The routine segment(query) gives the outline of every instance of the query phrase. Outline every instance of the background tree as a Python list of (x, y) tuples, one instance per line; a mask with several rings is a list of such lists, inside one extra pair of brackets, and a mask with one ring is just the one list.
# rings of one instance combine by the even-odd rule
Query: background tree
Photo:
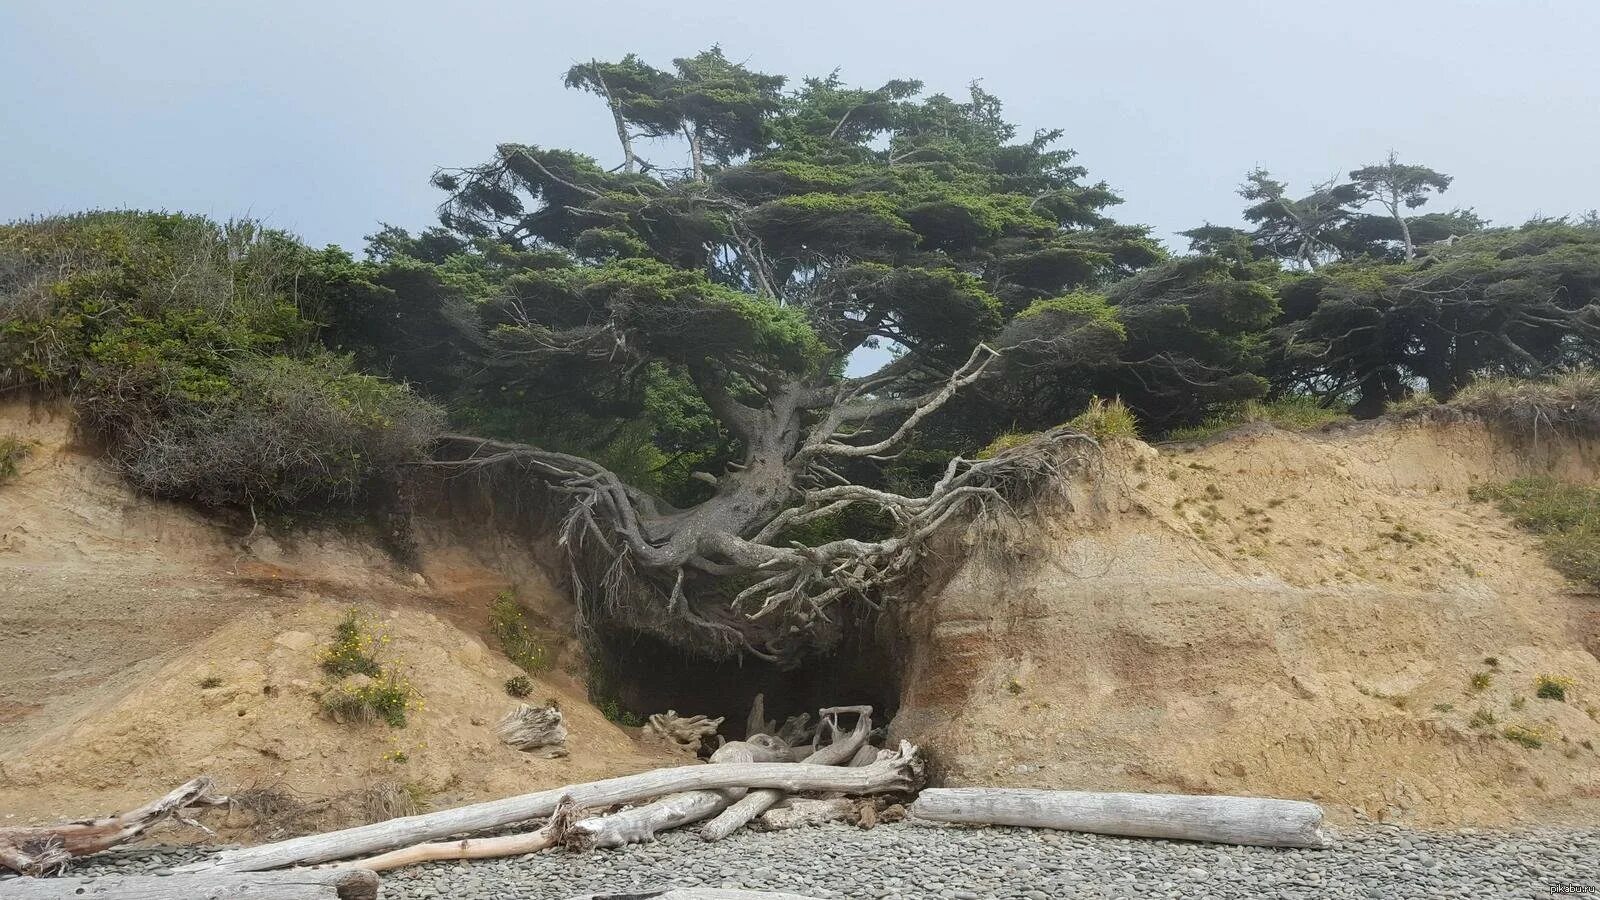
[(1354, 185), (1330, 181), (1316, 186), (1310, 194), (1297, 199), (1290, 197), (1285, 184), (1272, 178), (1265, 170), (1257, 168), (1249, 172), (1239, 194), (1253, 203), (1244, 212), (1245, 219), (1256, 226), (1252, 236), (1253, 242), (1275, 257), (1314, 271), (1320, 264), (1343, 257), (1351, 251), (1349, 228), (1352, 218), (1351, 206), (1360, 199), (1359, 189)]
[(1416, 256), (1412, 232), (1403, 210), (1419, 208), (1426, 203), (1431, 192), (1444, 193), (1453, 179), (1428, 167), (1401, 163), (1392, 150), (1384, 162), (1363, 167), (1350, 172), (1351, 181), (1361, 193), (1355, 202), (1359, 206), (1377, 204), (1386, 210), (1398, 228), (1403, 246), (1405, 260)]

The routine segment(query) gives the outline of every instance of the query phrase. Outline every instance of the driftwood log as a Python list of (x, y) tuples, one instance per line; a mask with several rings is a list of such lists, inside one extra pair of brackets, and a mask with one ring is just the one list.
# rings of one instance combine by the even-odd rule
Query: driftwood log
[(352, 867), (373, 871), (385, 871), (429, 861), (494, 858), (538, 852), (560, 844), (577, 811), (569, 804), (564, 803), (559, 805), (548, 822), (539, 829), (531, 832), (491, 837), (419, 844), (349, 863)]
[(519, 704), (518, 708), (506, 714), (496, 725), (496, 734), (502, 742), (520, 751), (531, 751), (548, 747), (559, 747), (566, 741), (568, 734), (561, 711), (554, 706), (536, 707), (526, 704)]
[[(826, 734), (832, 739), (828, 745), (814, 750), (802, 761), (807, 764), (820, 765), (843, 765), (853, 760), (859, 751), (868, 748), (866, 742), (872, 727), (871, 706), (824, 708), (818, 734)], [(700, 830), (700, 836), (707, 842), (721, 840), (774, 806), (785, 796), (781, 790), (759, 789), (752, 791), (718, 814)], [(855, 728), (847, 735), (841, 735), (838, 728), (837, 715), (849, 712), (857, 713)]]
[[(658, 832), (699, 821), (716, 814), (744, 795), (742, 790), (703, 790), (671, 794), (643, 805), (605, 816), (589, 818), (575, 823), (567, 832), (564, 842), (570, 849), (583, 850), (617, 847), (652, 840)], [(744, 741), (726, 743), (711, 755), (709, 762), (714, 765), (789, 762), (789, 746), (771, 735), (757, 734)]]
[(226, 805), (228, 799), (212, 795), (213, 783), (209, 778), (201, 777), (187, 782), (163, 797), (128, 812), (101, 818), (76, 821), (54, 826), (0, 828), (0, 864), (25, 875), (43, 875), (59, 870), (69, 858), (99, 852), (138, 837), (153, 826), (170, 818), (183, 820), (182, 815), (187, 808)]
[(201, 873), (167, 876), (121, 876), (41, 878), (23, 878), (0, 881), (0, 896), (8, 900), (72, 900), (76, 898), (101, 898), (105, 900), (307, 900), (374, 900), (378, 897), (380, 881), (374, 871), (352, 868), (334, 869), (303, 869), (265, 873)]
[(679, 716), (675, 710), (669, 710), (664, 713), (651, 714), (641, 734), (658, 741), (673, 749), (693, 755), (698, 753), (706, 743), (715, 736), (725, 717), (710, 718), (704, 715)]
[(1111, 793), (991, 788), (951, 788), (924, 790), (909, 810), (913, 816), (927, 821), (980, 825), (1001, 825), (1068, 830), (1111, 835), (1215, 842), (1229, 844), (1315, 848), (1326, 846), (1321, 806), (1308, 802), (1246, 797)]
[(924, 760), (918, 747), (904, 741), (891, 757), (861, 768), (785, 763), (694, 765), (662, 769), (585, 784), (575, 785), (252, 847), (221, 851), (212, 861), (190, 865), (183, 870), (257, 871), (354, 857), (550, 816), (561, 802), (568, 799), (574, 806), (593, 808), (630, 803), (685, 791), (770, 788), (792, 793), (815, 791), (859, 795), (915, 791), (924, 777)]

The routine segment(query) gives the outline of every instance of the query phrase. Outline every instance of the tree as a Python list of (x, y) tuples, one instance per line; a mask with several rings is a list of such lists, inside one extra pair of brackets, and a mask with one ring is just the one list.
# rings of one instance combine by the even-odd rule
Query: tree
[[(1102, 212), (1118, 198), (1103, 184), (1087, 184), (1053, 131), (1018, 141), (996, 98), (974, 85), (966, 100), (920, 95), (920, 84), (902, 79), (872, 90), (845, 87), (834, 75), (781, 92), (782, 79), (730, 62), (715, 48), (659, 72), (632, 58), (574, 68), (567, 82), (605, 98), (622, 139), (623, 164), (611, 171), (579, 153), (504, 143), (487, 164), (437, 173), (433, 182), (449, 193), (440, 215), (446, 228), (484, 247), (480, 268), (493, 284), (462, 344), (500, 387), (560, 386), (569, 406), (590, 406), (668, 386), (681, 411), (708, 419), (690, 489), (674, 504), (591, 457), (502, 440), (457, 438), (451, 446), (469, 464), (527, 472), (565, 502), (563, 542), (573, 557), (575, 588), (587, 610), (688, 642), (714, 634), (766, 656), (789, 657), (830, 634), (830, 606), (849, 597), (875, 598), (913, 574), (930, 534), (1050, 471), (1058, 459), (1046, 446), (1080, 439), (1064, 432), (988, 460), (952, 459), (924, 496), (889, 490), (880, 471), (926, 419), (960, 392), (996, 373), (1002, 324), (1034, 302), (1110, 281), (1162, 258), (1143, 228), (1115, 225)], [(686, 136), (690, 165), (683, 169), (639, 162), (627, 135), (668, 133), (674, 127)], [(851, 355), (873, 346), (893, 351), (876, 373), (844, 377)], [(862, 510), (870, 524), (847, 534), (838, 526)]]
[(1600, 360), (1600, 245), (1593, 229), (1554, 222), (1473, 234), (1412, 261), (1361, 260), (1330, 266), (1287, 283), (1282, 292), (1284, 320), (1275, 330), (1278, 383), (1333, 396), (1354, 390), (1357, 415), (1375, 415), (1415, 383), (1424, 384), (1437, 399), (1447, 400), (1474, 376), (1489, 374), (1531, 377)]
[(1359, 206), (1375, 203), (1386, 209), (1399, 230), (1406, 260), (1416, 256), (1411, 229), (1403, 210), (1418, 208), (1426, 204), (1430, 192), (1444, 193), (1452, 182), (1451, 177), (1424, 166), (1401, 163), (1392, 150), (1384, 162), (1363, 167), (1350, 172), (1350, 178), (1361, 194), (1355, 203)]
[(1360, 198), (1360, 190), (1354, 184), (1339, 184), (1331, 180), (1316, 186), (1310, 194), (1298, 199), (1291, 198), (1284, 183), (1273, 179), (1267, 171), (1257, 167), (1248, 174), (1238, 194), (1254, 203), (1244, 211), (1244, 217), (1256, 227), (1251, 237), (1255, 244), (1279, 259), (1291, 261), (1314, 272), (1320, 264), (1347, 256), (1351, 250), (1348, 230), (1352, 217), (1350, 206)]

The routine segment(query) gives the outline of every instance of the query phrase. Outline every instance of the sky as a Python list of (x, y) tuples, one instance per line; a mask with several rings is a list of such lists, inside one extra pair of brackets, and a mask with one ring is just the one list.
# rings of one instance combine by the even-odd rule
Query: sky
[(609, 165), (621, 160), (609, 118), (595, 97), (564, 89), (561, 74), (575, 61), (637, 53), (659, 67), (713, 44), (756, 68), (797, 78), (837, 70), (845, 80), (867, 86), (906, 76), (958, 97), (973, 79), (1001, 97), (1021, 132), (1060, 127), (1094, 180), (1106, 180), (1126, 198), (1116, 217), (1152, 226), (1163, 238), (1206, 221), (1235, 224), (1243, 202), (1234, 193), (1246, 170), (1261, 164), (1298, 189), (1395, 152), (1457, 178), (1436, 208), (1468, 206), (1501, 225), (1600, 207), (1600, 3), (1595, 0), (1272, 0), (1135, 0), (1087, 3), (1069, 0), (743, 2), (736, 4), (362, 0), (101, 0), (0, 0), (0, 220), (94, 208), (133, 207), (259, 218), (311, 241), (358, 248), (381, 221), (414, 229), (431, 223), (440, 195), (427, 181), (434, 168), (475, 164), (506, 140), (581, 150)]

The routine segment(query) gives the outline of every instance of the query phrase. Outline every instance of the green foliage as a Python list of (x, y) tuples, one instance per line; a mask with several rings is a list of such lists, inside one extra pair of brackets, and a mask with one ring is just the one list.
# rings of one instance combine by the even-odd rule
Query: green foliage
[(548, 670), (552, 664), (544, 647), (536, 641), (531, 629), (527, 626), (522, 608), (510, 591), (502, 591), (496, 595), (491, 605), (489, 627), (508, 659), (530, 674), (537, 674)]
[(1564, 483), (1548, 477), (1527, 477), (1503, 484), (1475, 487), (1470, 493), (1473, 499), (1494, 502), (1519, 525), (1538, 534), (1553, 567), (1568, 578), (1593, 585), (1600, 585), (1600, 488)]
[(1486, 689), (1492, 684), (1492, 675), (1488, 672), (1477, 672), (1472, 675), (1469, 680), (1469, 686), (1475, 693)]
[(0, 436), (0, 483), (13, 478), (19, 474), (21, 462), (32, 452), (32, 443), (13, 435)]
[(975, 454), (977, 459), (991, 459), (1006, 451), (1025, 444), (1039, 436), (1039, 432), (1004, 432)]
[(1469, 720), (1469, 727), (1480, 728), (1491, 726), (1497, 723), (1497, 719), (1491, 711), (1485, 708), (1480, 707)]
[(1527, 726), (1513, 724), (1505, 727), (1501, 733), (1505, 738), (1530, 749), (1539, 749), (1543, 744), (1546, 736), (1538, 730)]
[(645, 719), (637, 714), (623, 707), (615, 697), (607, 697), (596, 701), (596, 707), (608, 721), (623, 727), (643, 727)]
[(518, 698), (526, 698), (532, 691), (535, 683), (526, 675), (518, 675), (506, 680), (504, 688), (508, 695)]
[(1201, 440), (1246, 424), (1265, 422), (1283, 430), (1298, 431), (1314, 430), (1350, 418), (1348, 410), (1337, 405), (1327, 406), (1313, 397), (1301, 395), (1290, 395), (1269, 401), (1247, 401), (1226, 408), (1196, 426), (1173, 429), (1166, 434), (1165, 439), (1171, 441), (1192, 441)]
[(0, 226), (0, 384), (70, 396), (82, 426), (105, 442), (117, 467), (139, 487), (154, 494), (213, 505), (289, 507), (353, 503), (400, 464), (423, 456), (441, 422), (438, 410), (401, 386), (353, 371), (352, 360), (327, 354), (316, 342), (317, 323), (303, 314), (353, 297), (349, 257), (336, 250), (314, 253), (289, 236), (246, 221), (218, 224), (193, 216), (113, 211)]
[(408, 709), (421, 706), (421, 696), (395, 668), (383, 666), (378, 657), (389, 637), (371, 632), (371, 623), (359, 610), (352, 608), (335, 625), (332, 642), (319, 653), (319, 665), (330, 678), (345, 679), (324, 689), (320, 697), (322, 708), (338, 722), (366, 723), (380, 720), (396, 728), (406, 726)]
[(1574, 686), (1574, 681), (1570, 677), (1546, 674), (1540, 674), (1535, 681), (1536, 687), (1535, 696), (1539, 698), (1563, 702), (1567, 699), (1567, 692)]
[(384, 678), (357, 685), (333, 685), (324, 690), (320, 697), (321, 707), (337, 721), (364, 724), (380, 720), (393, 728), (406, 727), (408, 720), (408, 711), (418, 702), (418, 694), (410, 684), (396, 673), (390, 671)]
[(1137, 423), (1133, 414), (1119, 398), (1112, 398), (1109, 402), (1098, 397), (1092, 399), (1087, 409), (1066, 423), (1068, 427), (1082, 432), (1102, 441), (1117, 438), (1134, 439), (1138, 437)]
[(333, 642), (322, 651), (319, 664), (323, 671), (334, 677), (342, 677), (358, 674), (375, 677), (382, 674), (382, 666), (377, 659), (377, 653), (383, 638), (368, 632), (368, 620), (357, 609), (351, 608), (335, 626)]

